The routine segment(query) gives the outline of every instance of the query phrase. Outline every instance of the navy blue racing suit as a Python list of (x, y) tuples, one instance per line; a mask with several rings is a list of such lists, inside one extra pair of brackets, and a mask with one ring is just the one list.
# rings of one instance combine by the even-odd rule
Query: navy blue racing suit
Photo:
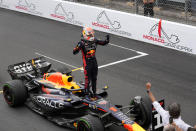
[(81, 40), (74, 49), (73, 52), (74, 55), (81, 51), (82, 54), (83, 64), (85, 79), (85, 88), (87, 93), (90, 93), (90, 89), (89, 85), (90, 83), (92, 84), (92, 88), (93, 94), (96, 94), (96, 84), (98, 71), (98, 67), (96, 57), (95, 55), (96, 51), (97, 45), (105, 45), (109, 43), (109, 35), (107, 35), (106, 38), (106, 40), (99, 40), (95, 38), (94, 41), (89, 41), (82, 39)]

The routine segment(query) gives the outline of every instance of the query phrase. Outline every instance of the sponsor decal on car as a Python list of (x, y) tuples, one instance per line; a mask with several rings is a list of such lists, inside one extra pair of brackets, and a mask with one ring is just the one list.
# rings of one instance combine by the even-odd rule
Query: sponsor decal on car
[(33, 3), (29, 1), (31, 0), (18, 0), (18, 5), (15, 6), (16, 9), (17, 7), (17, 9), (25, 11), (31, 14), (36, 15), (42, 16), (42, 13), (37, 11), (36, 9), (36, 5)]
[(54, 13), (50, 14), (50, 16), (57, 19), (64, 20), (65, 22), (81, 26), (83, 25), (83, 23), (79, 21), (75, 20), (75, 16), (73, 12), (69, 11), (67, 11), (65, 7), (64, 8), (63, 3), (58, 3), (54, 10)]
[(89, 104), (88, 106), (93, 109), (97, 109), (97, 106), (93, 104)]
[(49, 107), (58, 109), (63, 107), (65, 105), (63, 103), (56, 101), (45, 98), (47, 97), (39, 96), (35, 96), (34, 99), (38, 102), (45, 105), (45, 106), (49, 106)]
[(125, 124), (134, 124), (134, 122), (130, 120), (130, 118), (121, 112), (117, 112), (113, 114), (118, 118), (118, 119), (123, 120)]
[(174, 34), (168, 34), (162, 26), (162, 20), (160, 20), (159, 23), (156, 24), (152, 26), (148, 34), (143, 34), (143, 39), (146, 39), (150, 41), (153, 41), (160, 44), (166, 46), (164, 47), (169, 47), (177, 50), (184, 51), (190, 53), (194, 52), (193, 51), (193, 49), (186, 46), (181, 45), (180, 43), (180, 39), (178, 35)]
[(102, 105), (106, 105), (107, 103), (107, 101), (103, 99), (102, 98), (99, 102), (98, 100), (98, 104)]
[(110, 31), (110, 32), (114, 32), (119, 34), (121, 35), (125, 35), (130, 37), (131, 35), (132, 37), (131, 33), (125, 31), (121, 29), (122, 27), (120, 22), (115, 20), (110, 19), (106, 12), (107, 11), (102, 11), (102, 12), (98, 14), (96, 21), (94, 21), (92, 22), (92, 26), (97, 26), (95, 27), (103, 28)]
[(0, 7), (9, 9), (9, 6), (5, 4), (5, 1), (4, 3), (5, 0), (0, 0)]
[[(15, 65), (13, 68), (16, 73), (23, 73), (28, 72), (33, 70), (32, 65), (31, 63), (20, 63), (22, 64)], [(37, 68), (41, 68), (43, 66), (40, 64), (41, 60), (39, 59), (37, 60), (35, 60), (35, 64)]]

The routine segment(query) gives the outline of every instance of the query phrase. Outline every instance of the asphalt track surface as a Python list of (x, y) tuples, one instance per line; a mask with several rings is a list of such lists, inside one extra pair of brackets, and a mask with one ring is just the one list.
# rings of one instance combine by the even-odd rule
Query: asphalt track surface
[[(110, 87), (109, 92), (109, 99), (115, 104), (121, 104), (125, 105), (129, 103), (130, 99), (137, 95), (146, 95), (145, 87), (145, 83), (149, 81), (152, 83), (152, 91), (155, 95), (157, 99), (165, 99), (166, 105), (174, 101), (176, 101), (180, 103), (182, 107), (182, 118), (188, 123), (192, 125), (196, 124), (196, 70), (196, 56), (168, 49), (137, 41), (132, 40), (125, 38), (111, 35), (111, 44), (119, 45), (118, 47), (113, 45), (103, 46), (105, 47), (99, 46), (97, 50), (97, 58), (99, 66), (106, 65), (113, 62), (122, 60), (128, 58), (132, 58), (123, 62), (100, 68), (98, 78), (98, 87), (100, 88), (107, 84)], [(70, 69), (78, 68), (82, 66), (81, 54), (75, 55), (77, 56), (72, 55), (72, 50), (80, 38), (82, 28), (75, 26), (50, 20), (15, 12), (9, 11), (4, 9), (0, 9), (0, 80), (1, 84), (11, 79), (6, 71), (8, 65), (28, 60), (34, 57), (40, 56), (41, 54), (47, 56), (49, 61), (55, 66), (59, 66), (64, 64), (68, 64), (74, 66), (74, 68), (70, 66)], [(0, 98), (0, 131), (11, 131), (15, 130), (20, 131), (68, 131), (68, 129), (61, 128), (43, 118), (25, 107), (21, 107), (14, 109), (7, 106), (1, 93)], [(73, 74), (76, 81), (83, 80), (83, 73), (80, 71), (75, 71)], [(96, 32), (96, 36), (103, 39), (106, 33)], [(141, 52), (148, 54), (140, 56)], [(120, 129), (110, 129), (116, 131)], [(58, 61), (51, 60), (53, 59), (58, 60)]]

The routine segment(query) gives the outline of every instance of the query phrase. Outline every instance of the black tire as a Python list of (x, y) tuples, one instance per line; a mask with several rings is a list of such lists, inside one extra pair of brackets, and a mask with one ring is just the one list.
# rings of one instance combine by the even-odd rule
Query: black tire
[(68, 68), (64, 66), (59, 66), (61, 67), (58, 67), (52, 71), (59, 72), (63, 73), (61, 74), (71, 75), (72, 71)]
[(27, 98), (27, 90), (24, 86), (23, 82), (20, 80), (14, 80), (10, 81), (4, 84), (3, 88), (3, 92), (4, 98), (8, 105), (12, 107), (14, 107), (18, 106), (23, 105)]
[(82, 117), (81, 117), (78, 122), (77, 125), (76, 131), (104, 131), (104, 128), (102, 123), (100, 119), (97, 117), (91, 115), (87, 115)]
[(137, 116), (135, 122), (137, 123), (145, 129), (147, 129), (145, 130), (149, 129), (150, 126), (152, 121), (152, 103), (150, 99), (148, 99), (150, 98), (146, 96), (141, 98), (141, 102), (140, 103), (135, 105), (135, 109), (133, 110), (135, 110), (134, 115), (136, 112)]

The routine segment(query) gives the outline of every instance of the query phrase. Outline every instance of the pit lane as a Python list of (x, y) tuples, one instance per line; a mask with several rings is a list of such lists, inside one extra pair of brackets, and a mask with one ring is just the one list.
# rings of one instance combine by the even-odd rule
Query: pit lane
[[(152, 90), (157, 98), (158, 99), (164, 98), (167, 106), (171, 101), (178, 101), (182, 106), (182, 118), (188, 123), (192, 125), (196, 124), (196, 106), (195, 102), (196, 96), (196, 72), (194, 72), (196, 68), (196, 57), (191, 55), (141, 42), (117, 36), (111, 35), (111, 44), (117, 45), (123, 48), (110, 45), (106, 46), (99, 46), (97, 50), (97, 59), (100, 67), (118, 61), (139, 56), (141, 52), (149, 55), (147, 55), (137, 58), (128, 60), (99, 69), (98, 82), (98, 87), (100, 88), (107, 84), (110, 87), (109, 92), (109, 98), (113, 103), (126, 105), (133, 96), (140, 95), (146, 95), (144, 84), (148, 81), (152, 82)], [(2, 83), (11, 79), (6, 71), (8, 65), (28, 60), (34, 57), (39, 57), (38, 53), (59, 61), (59, 62), (49, 59), (48, 59), (54, 66), (58, 66), (64, 63), (74, 66), (69, 68), (74, 69), (82, 66), (81, 54), (75, 55), (77, 56), (72, 55), (72, 50), (80, 38), (82, 28), (71, 25), (24, 14), (10, 11), (4, 9), (0, 9), (0, 61), (0, 82)], [(7, 131), (17, 130), (24, 131), (39, 131), (41, 130), (54, 131), (69, 130), (67, 129), (61, 128), (46, 120), (35, 113), (24, 107), (13, 109), (8, 107), (5, 103), (2, 94), (0, 97), (0, 131)], [(83, 80), (83, 74), (80, 70), (73, 72), (75, 80), (78, 81)], [(96, 36), (103, 39), (106, 33), (96, 32)], [(130, 51), (122, 48), (131, 49)], [(110, 129), (114, 131), (119, 129)]]

